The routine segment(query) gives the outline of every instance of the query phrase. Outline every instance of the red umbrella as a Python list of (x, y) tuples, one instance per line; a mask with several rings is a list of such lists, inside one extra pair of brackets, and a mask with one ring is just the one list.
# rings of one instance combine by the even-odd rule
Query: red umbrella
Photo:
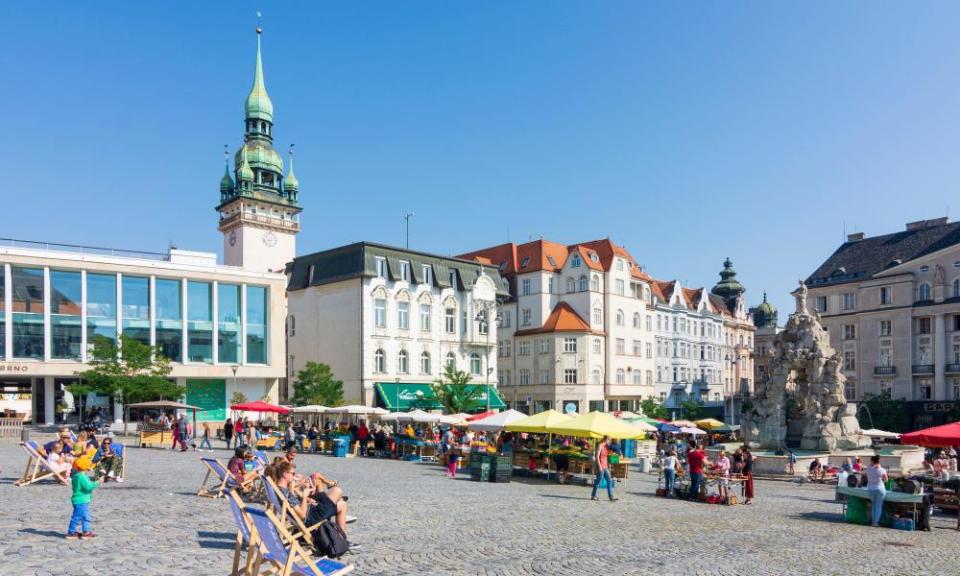
[(483, 419), (498, 413), (494, 411), (487, 411), (482, 413), (481, 413), (470, 416), (465, 419), (470, 422)]
[(290, 410), (284, 407), (260, 401), (231, 405), (230, 410), (256, 412), (270, 412), (282, 414), (287, 414)]
[(960, 446), (960, 422), (955, 422), (949, 424), (933, 427), (902, 435), (900, 439), (902, 445), (918, 445), (928, 447), (941, 447)]

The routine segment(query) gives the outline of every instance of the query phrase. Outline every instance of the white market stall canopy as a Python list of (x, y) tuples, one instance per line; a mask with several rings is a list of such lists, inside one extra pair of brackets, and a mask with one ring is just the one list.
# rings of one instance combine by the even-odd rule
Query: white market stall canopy
[(900, 438), (901, 434), (881, 430), (877, 429), (868, 429), (866, 430), (862, 430), (861, 433), (867, 436), (874, 438), (885, 438), (889, 439)]
[(380, 408), (361, 405), (348, 405), (339, 407), (327, 408), (324, 413), (329, 414), (367, 415), (384, 415), (389, 414), (387, 410)]
[(512, 409), (510, 409), (482, 419), (469, 422), (467, 426), (469, 430), (486, 432), (501, 431), (509, 424), (518, 420), (527, 418), (528, 415)]
[(318, 405), (309, 405), (305, 406), (294, 407), (290, 410), (294, 413), (303, 414), (322, 414), (332, 409), (326, 406)]

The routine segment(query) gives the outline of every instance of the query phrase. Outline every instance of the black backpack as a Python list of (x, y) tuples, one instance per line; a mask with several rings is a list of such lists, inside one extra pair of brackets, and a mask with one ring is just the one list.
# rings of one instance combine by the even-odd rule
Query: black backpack
[(338, 559), (349, 551), (350, 545), (345, 534), (335, 522), (331, 520), (323, 521), (313, 534), (313, 541), (314, 547), (319, 555), (335, 559)]

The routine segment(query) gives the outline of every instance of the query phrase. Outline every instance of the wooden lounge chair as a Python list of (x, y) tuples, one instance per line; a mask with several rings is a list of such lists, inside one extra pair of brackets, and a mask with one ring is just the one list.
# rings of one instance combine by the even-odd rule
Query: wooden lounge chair
[[(253, 485), (257, 478), (252, 478), (242, 483), (238, 483), (232, 475), (220, 461), (212, 458), (201, 458), (200, 460), (208, 469), (203, 482), (198, 492), (198, 496), (214, 498), (219, 498), (225, 496), (226, 492), (238, 487), (244, 490)], [(214, 478), (214, 482), (207, 484), (212, 475)]]
[(304, 520), (299, 517), (284, 495), (278, 488), (271, 478), (263, 476), (263, 484), (267, 502), (269, 506), (277, 517), (282, 520), (286, 532), (289, 533), (291, 538), (298, 539), (302, 538), (309, 542), (312, 538), (312, 533), (323, 523), (320, 522), (311, 526), (307, 526)]
[(243, 510), (252, 523), (252, 533), (260, 548), (260, 553), (254, 567), (254, 574), (260, 574), (263, 563), (267, 563), (277, 576), (341, 576), (353, 570), (354, 566), (330, 559), (313, 560), (287, 531), (283, 524), (272, 511), (246, 506)]
[(47, 479), (53, 479), (63, 485), (70, 486), (69, 471), (56, 471), (51, 467), (49, 463), (39, 452), (39, 446), (33, 441), (21, 442), (20, 447), (28, 454), (28, 461), (24, 472), (21, 478), (13, 483), (16, 486), (26, 486)]
[[(259, 556), (259, 545), (254, 540), (254, 536), (252, 532), (252, 522), (246, 515), (244, 511), (245, 504), (236, 492), (230, 491), (228, 498), (232, 512), (238, 528), (234, 553), (231, 576), (254, 576), (253, 568)], [(241, 558), (245, 553), (245, 559), (242, 571), (240, 566)]]

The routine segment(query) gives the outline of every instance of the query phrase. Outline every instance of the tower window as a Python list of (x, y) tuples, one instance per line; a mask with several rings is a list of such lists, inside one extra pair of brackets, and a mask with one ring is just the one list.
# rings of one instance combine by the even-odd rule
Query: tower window
[(265, 122), (261, 122), (260, 125), (261, 132), (266, 133), (266, 124)]

